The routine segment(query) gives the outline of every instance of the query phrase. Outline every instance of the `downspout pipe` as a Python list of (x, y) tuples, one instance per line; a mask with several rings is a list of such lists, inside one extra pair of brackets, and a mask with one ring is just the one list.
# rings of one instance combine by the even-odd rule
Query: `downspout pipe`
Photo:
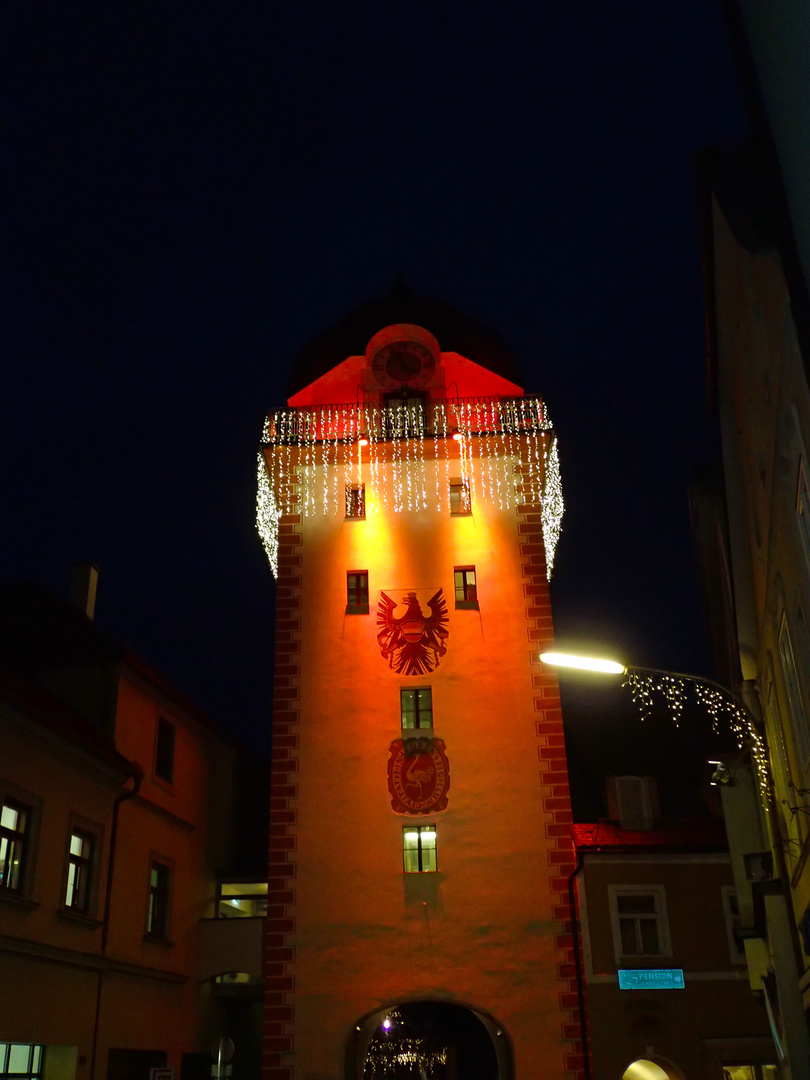
[(576, 979), (581, 1041), (583, 1058), (583, 1072), (585, 1080), (591, 1080), (590, 1061), (590, 1054), (586, 1013), (585, 992), (581, 960), (581, 955), (579, 933), (579, 926), (575, 896), (575, 881), (584, 864), (584, 855), (577, 851), (575, 867), (568, 879), (568, 889), (572, 942), (573, 946), (575, 975)]
[[(100, 956), (105, 958), (110, 924), (110, 912), (120, 807), (124, 801), (135, 797), (138, 793), (144, 777), (143, 769), (135, 762), (130, 762), (130, 770), (127, 782), (130, 778), (133, 782), (132, 788), (126, 788), (114, 799), (111, 826), (108, 865), (100, 947)], [(102, 965), (98, 973), (90, 1068), (90, 1080), (95, 1080), (99, 1028), (104, 969)]]

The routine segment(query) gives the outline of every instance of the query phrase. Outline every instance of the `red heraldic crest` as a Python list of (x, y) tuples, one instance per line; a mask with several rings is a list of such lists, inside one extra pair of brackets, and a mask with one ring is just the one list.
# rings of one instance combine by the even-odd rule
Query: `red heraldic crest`
[(439, 812), (447, 807), (450, 782), (449, 769), (444, 740), (439, 739), (411, 738), (406, 740), (398, 739), (391, 743), (388, 765), (388, 783), (392, 808), (397, 814), (426, 814)]
[(449, 636), (447, 605), (441, 587), (428, 602), (431, 614), (425, 618), (415, 592), (408, 592), (401, 602), (408, 608), (400, 619), (393, 616), (398, 604), (381, 590), (377, 616), (378, 631), (377, 638), (383, 658), (388, 659), (389, 667), (401, 675), (420, 675), (434, 670), (438, 665), (440, 659), (446, 652), (446, 640)]

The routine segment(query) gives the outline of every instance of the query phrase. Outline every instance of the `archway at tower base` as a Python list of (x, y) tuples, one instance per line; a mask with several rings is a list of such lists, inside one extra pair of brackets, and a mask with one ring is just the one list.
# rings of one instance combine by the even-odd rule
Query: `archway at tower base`
[(469, 1007), (448, 1001), (424, 1000), (398, 1003), (368, 1015), (356, 1027), (347, 1062), (347, 1080), (513, 1080), (511, 1047), (504, 1029), (489, 1015)]
[(622, 1075), (621, 1080), (683, 1080), (682, 1073), (670, 1063), (658, 1059), (654, 1060), (643, 1058), (632, 1062)]

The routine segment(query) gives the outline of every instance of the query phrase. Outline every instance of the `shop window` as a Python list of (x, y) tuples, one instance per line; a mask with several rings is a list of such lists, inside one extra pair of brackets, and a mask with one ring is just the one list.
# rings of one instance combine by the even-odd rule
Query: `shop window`
[(401, 704), (401, 728), (406, 729), (433, 728), (432, 692), (432, 688), (425, 688), (413, 689), (409, 688), (400, 690)]
[(95, 839), (90, 833), (75, 829), (70, 832), (68, 856), (68, 871), (65, 895), (65, 908), (84, 913), (89, 910), (91, 894), (90, 887), (92, 873)]
[(154, 772), (156, 777), (168, 783), (173, 783), (175, 752), (175, 724), (160, 715), (157, 726)]
[(458, 480), (451, 480), (449, 489), (450, 493), (450, 511), (452, 515), (471, 515), (471, 503), (470, 488), (467, 480)]
[(365, 484), (347, 484), (345, 490), (345, 517), (351, 519), (364, 519), (366, 514), (365, 505)]
[(436, 839), (436, 830), (435, 825), (412, 826), (403, 826), (403, 864), (405, 873), (415, 873), (436, 872), (437, 868)]
[(5, 799), (0, 810), (0, 889), (19, 894), (23, 890), (26, 857), (29, 842), (31, 809), (10, 799)]
[(776, 1064), (723, 1064), (723, 1080), (778, 1080), (779, 1072)]
[(660, 957), (670, 955), (669, 939), (664, 890), (658, 886), (609, 886), (611, 916), (617, 964), (622, 958), (635, 957)]
[(467, 567), (456, 567), (454, 571), (455, 599), (455, 605), (457, 609), (478, 609), (478, 604), (475, 567), (469, 566)]
[(171, 878), (171, 867), (163, 862), (152, 860), (150, 867), (147, 921), (147, 934), (154, 938), (167, 939), (169, 928), (169, 913)]
[(44, 1046), (40, 1045), (9, 1042), (0, 1042), (0, 1079), (7, 1080), (35, 1080), (42, 1076), (44, 1061)]
[(346, 614), (369, 614), (369, 600), (368, 571), (356, 571), (347, 572), (347, 595)]
[(241, 882), (224, 882), (220, 883), (217, 910), (217, 918), (231, 918), (264, 917), (267, 913), (267, 891), (268, 887), (266, 882), (243, 881)]

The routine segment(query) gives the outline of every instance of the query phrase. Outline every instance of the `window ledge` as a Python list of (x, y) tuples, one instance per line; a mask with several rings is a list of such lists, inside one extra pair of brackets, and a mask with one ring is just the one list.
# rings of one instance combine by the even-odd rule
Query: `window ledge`
[(175, 943), (167, 938), (146, 932), (142, 937), (145, 942), (161, 946), (165, 948), (173, 948)]
[(348, 615), (365, 615), (369, 614), (369, 605), (360, 605), (356, 606), (347, 604), (345, 613)]
[(479, 610), (479, 602), (476, 600), (457, 600), (454, 607), (458, 610)]
[(4, 889), (0, 889), (0, 902), (4, 902), (17, 907), (29, 910), (33, 910), (41, 906), (39, 903), (26, 896), (10, 890)]
[(366, 521), (366, 515), (346, 515), (344, 521)]
[(102, 921), (86, 913), (68, 908), (61, 908), (56, 911), (56, 915), (63, 920), (82, 926), (88, 929), (96, 929), (102, 925)]
[(472, 510), (467, 510), (465, 511), (451, 511), (450, 516), (455, 517), (461, 517), (472, 516)]

